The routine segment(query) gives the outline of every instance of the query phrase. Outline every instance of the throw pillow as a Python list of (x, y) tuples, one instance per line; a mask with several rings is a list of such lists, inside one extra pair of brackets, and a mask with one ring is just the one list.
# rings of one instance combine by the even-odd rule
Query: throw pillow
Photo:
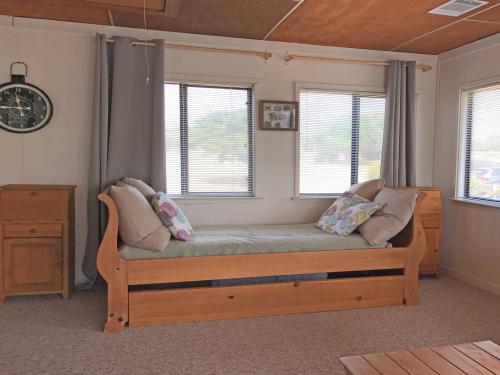
[(164, 193), (157, 193), (151, 203), (155, 211), (163, 223), (170, 231), (175, 238), (182, 241), (188, 241), (192, 239), (193, 233), (193, 229), (186, 216), (178, 205)]
[(368, 220), (359, 227), (359, 231), (366, 241), (373, 245), (386, 242), (403, 230), (410, 220), (414, 211), (418, 194), (417, 189), (409, 189), (401, 190), (385, 188), (375, 197), (375, 202), (384, 203), (384, 207)]
[(122, 182), (123, 183), (131, 186), (137, 189), (140, 193), (144, 195), (146, 199), (147, 199), (149, 203), (153, 197), (154, 197), (156, 193), (155, 190), (143, 181), (139, 179), (131, 178), (127, 177), (123, 177), (121, 181), (117, 182), (117, 186), (120, 186)]
[(375, 197), (385, 185), (385, 179), (375, 179), (368, 181), (359, 183), (351, 186), (352, 187), (348, 190), (352, 193), (356, 194), (365, 198), (371, 201), (373, 201)]
[(352, 193), (346, 192), (339, 197), (325, 212), (315, 226), (326, 232), (346, 236), (350, 234), (361, 224), (368, 220), (370, 216), (383, 207), (383, 204), (370, 201), (362, 197)]
[(117, 207), (119, 219), (119, 233), (122, 240), (126, 245), (149, 250), (160, 251), (164, 250), (167, 246), (171, 237), (170, 233), (157, 216), (144, 196), (138, 190), (133, 187), (128, 185), (122, 186), (112, 186), (109, 191), (112, 199)]

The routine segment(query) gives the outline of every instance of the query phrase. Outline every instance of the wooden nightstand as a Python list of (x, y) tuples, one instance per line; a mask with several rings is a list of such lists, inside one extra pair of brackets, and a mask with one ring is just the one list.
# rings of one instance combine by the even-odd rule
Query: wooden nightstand
[(441, 224), (441, 197), (439, 188), (423, 187), (419, 187), (419, 190), (425, 193), (426, 195), (420, 207), (420, 215), (427, 242), (427, 250), (420, 264), (420, 274), (439, 276), (440, 256)]
[(40, 294), (53, 294), (60, 293), (65, 298), (69, 298), (74, 286), (74, 194), (75, 186), (50, 185), (7, 185), (0, 187), (0, 303), (4, 302), (5, 296)]

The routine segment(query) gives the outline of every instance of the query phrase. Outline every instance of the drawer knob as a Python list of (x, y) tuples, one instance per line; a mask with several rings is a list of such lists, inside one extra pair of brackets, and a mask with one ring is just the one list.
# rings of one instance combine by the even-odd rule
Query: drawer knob
[(229, 295), (228, 298), (230, 299), (234, 299), (234, 295)]
[(39, 192), (37, 191), (32, 191), (31, 194), (31, 196), (38, 196), (39, 194)]
[(362, 296), (357, 296), (356, 299), (357, 301), (361, 301), (362, 300)]
[(37, 232), (38, 231), (34, 228), (31, 228), (29, 231), (29, 233), (33, 234)]

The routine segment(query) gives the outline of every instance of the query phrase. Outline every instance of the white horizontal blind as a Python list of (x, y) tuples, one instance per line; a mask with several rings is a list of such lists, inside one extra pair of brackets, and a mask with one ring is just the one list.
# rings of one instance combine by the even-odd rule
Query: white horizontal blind
[(375, 95), (313, 90), (300, 90), (300, 142), (299, 191), (301, 195), (328, 195), (342, 193), (355, 183), (379, 177), (380, 173), (380, 162), (384, 122), (385, 98), (379, 95)]
[(464, 149), (464, 198), (500, 202), (500, 85), (482, 89), (468, 91), (465, 96), (464, 109), (465, 120)]
[(181, 84), (166, 84), (165, 90), (167, 174), (167, 194), (224, 195), (253, 195), (253, 133), (252, 90), (247, 88), (213, 87)]

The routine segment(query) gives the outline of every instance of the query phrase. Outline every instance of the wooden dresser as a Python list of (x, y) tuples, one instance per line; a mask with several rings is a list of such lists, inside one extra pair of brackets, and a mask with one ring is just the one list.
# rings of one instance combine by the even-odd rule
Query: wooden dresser
[(53, 294), (60, 293), (65, 298), (69, 298), (74, 285), (74, 194), (75, 186), (47, 185), (7, 185), (0, 188), (0, 303), (4, 302), (5, 296), (39, 294)]
[(439, 188), (425, 187), (419, 187), (419, 190), (426, 194), (425, 198), (422, 202), (420, 210), (421, 220), (423, 225), (427, 243), (427, 251), (420, 265), (420, 274), (438, 276), (439, 271), (440, 259), (441, 222), (441, 196)]

